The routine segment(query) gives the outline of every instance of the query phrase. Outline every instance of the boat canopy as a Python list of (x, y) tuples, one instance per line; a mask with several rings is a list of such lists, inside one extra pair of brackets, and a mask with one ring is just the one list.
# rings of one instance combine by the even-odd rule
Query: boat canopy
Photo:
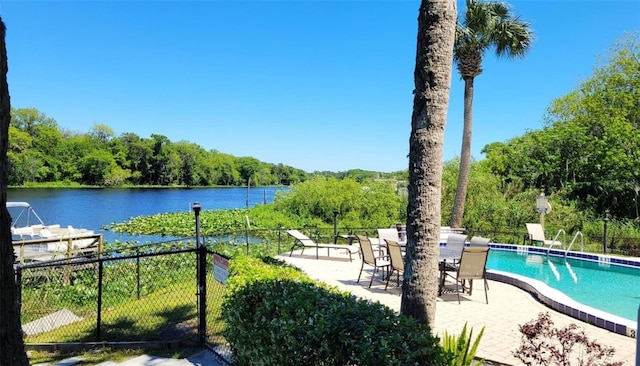
[(14, 215), (11, 215), (12, 219), (12, 227), (24, 227), (32, 225), (31, 216), (34, 216), (37, 221), (36, 224), (44, 225), (44, 223), (37, 213), (35, 211), (28, 202), (12, 201), (7, 201), (6, 204), (7, 209), (18, 208), (19, 212), (15, 218)]
[(27, 202), (8, 202), (10, 201), (6, 202), (6, 207), (9, 208), (13, 208), (18, 207), (27, 208), (31, 207), (29, 203)]

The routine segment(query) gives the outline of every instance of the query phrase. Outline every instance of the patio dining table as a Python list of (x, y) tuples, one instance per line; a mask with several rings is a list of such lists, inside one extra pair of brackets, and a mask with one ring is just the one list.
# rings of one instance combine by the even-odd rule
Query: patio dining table
[(454, 271), (458, 268), (455, 267), (457, 261), (458, 263), (462, 254), (460, 248), (449, 248), (441, 246), (439, 249), (439, 266), (440, 278), (438, 291), (438, 295), (442, 295), (444, 289), (445, 281), (445, 275), (447, 271)]
[[(439, 246), (439, 268), (440, 276), (439, 283), (438, 294), (441, 295), (443, 291), (445, 283), (445, 273), (448, 271), (454, 271), (458, 268), (455, 267), (456, 263), (460, 261), (461, 256), (462, 252), (460, 248), (449, 248), (445, 246)], [(401, 247), (404, 255), (406, 245), (406, 241), (404, 242), (399, 242), (400, 247)]]

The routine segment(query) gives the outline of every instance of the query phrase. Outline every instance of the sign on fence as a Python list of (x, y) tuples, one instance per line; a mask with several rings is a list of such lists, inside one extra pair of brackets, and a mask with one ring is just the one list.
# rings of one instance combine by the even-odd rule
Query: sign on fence
[(228, 269), (229, 259), (219, 254), (214, 253), (214, 279), (223, 284), (225, 284), (228, 277)]

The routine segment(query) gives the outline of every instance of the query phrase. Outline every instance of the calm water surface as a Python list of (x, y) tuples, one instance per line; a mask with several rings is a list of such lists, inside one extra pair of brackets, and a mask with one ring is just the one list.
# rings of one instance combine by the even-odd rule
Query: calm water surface
[(8, 201), (28, 201), (46, 224), (59, 224), (64, 227), (70, 225), (74, 227), (91, 229), (105, 234), (105, 240), (114, 233), (106, 233), (101, 229), (103, 225), (125, 221), (132, 217), (170, 212), (192, 211), (192, 204), (197, 201), (201, 204), (203, 210), (243, 208), (247, 207), (247, 193), (249, 193), (248, 206), (272, 202), (277, 191), (287, 191), (288, 187), (253, 187), (249, 190), (245, 187), (223, 188), (161, 189), (7, 189)]
[(511, 251), (491, 250), (488, 259), (487, 268), (510, 272), (540, 280), (549, 286), (558, 290), (575, 300), (582, 303), (634, 321), (637, 319), (638, 304), (640, 300), (640, 271), (636, 268), (602, 264), (594, 262), (571, 259), (565, 259), (561, 257), (530, 254), (521, 254)]

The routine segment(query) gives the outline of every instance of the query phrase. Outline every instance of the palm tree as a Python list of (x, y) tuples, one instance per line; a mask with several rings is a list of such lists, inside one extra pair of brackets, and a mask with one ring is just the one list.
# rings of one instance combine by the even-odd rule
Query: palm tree
[(450, 91), (456, 18), (456, 0), (422, 0), (419, 10), (416, 61), (414, 76), (415, 87), (410, 139), (408, 200), (407, 213), (407, 249), (401, 307), (401, 312), (431, 326), (434, 324), (437, 293), (439, 234), (441, 215), (440, 199), (441, 193), (443, 142)]
[(465, 84), (464, 95), (464, 124), (458, 181), (454, 203), (451, 217), (450, 226), (456, 228), (461, 227), (466, 197), (471, 159), (472, 111), (474, 84), (474, 78), (482, 73), (482, 61), (484, 52), (493, 47), (498, 57), (504, 56), (514, 59), (523, 57), (530, 48), (533, 40), (533, 34), (529, 23), (521, 20), (510, 12), (510, 5), (499, 2), (487, 2), (475, 0), (467, 0), (464, 16), (458, 23), (456, 27), (456, 37), (454, 47), (454, 60), (458, 70)]
[(15, 365), (20, 366), (29, 364), (24, 348), (20, 319), (20, 306), (18, 300), (18, 288), (16, 284), (14, 270), (14, 254), (10, 231), (11, 219), (6, 208), (8, 176), (9, 171), (7, 154), (8, 142), (8, 133), (10, 122), (10, 104), (7, 80), (8, 65), (5, 38), (6, 29), (4, 23), (0, 17), (0, 228), (0, 357), (0, 365)]

